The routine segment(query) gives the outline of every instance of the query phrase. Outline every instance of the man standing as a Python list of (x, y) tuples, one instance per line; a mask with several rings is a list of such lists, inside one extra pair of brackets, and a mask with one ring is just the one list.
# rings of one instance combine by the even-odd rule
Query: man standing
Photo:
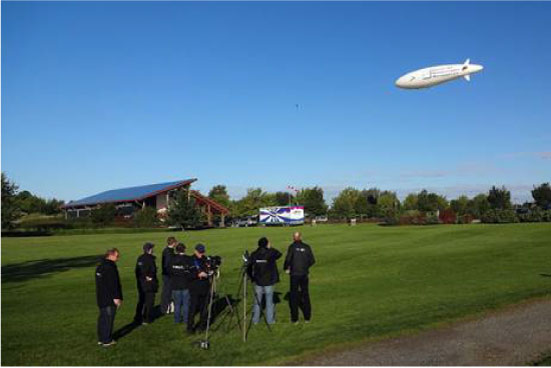
[(163, 249), (162, 256), (162, 272), (163, 286), (161, 296), (161, 313), (165, 314), (169, 314), (171, 312), (172, 294), (170, 280), (171, 282), (171, 278), (169, 270), (169, 265), (170, 259), (174, 254), (174, 248), (177, 244), (177, 240), (172, 236), (167, 238), (167, 246)]
[(208, 315), (207, 306), (210, 287), (207, 271), (207, 266), (205, 262), (205, 253), (206, 249), (203, 244), (197, 244), (191, 261), (193, 265), (192, 274), (192, 281), (190, 285), (191, 302), (190, 307), (190, 311), (187, 323), (187, 332), (192, 333), (195, 331), (194, 320), (196, 313), (200, 313), (199, 329), (202, 330), (206, 328)]
[(249, 270), (249, 275), (254, 284), (255, 297), (253, 307), (253, 323), (257, 324), (260, 319), (261, 304), (263, 295), (265, 295), (266, 311), (266, 320), (269, 325), (275, 323), (274, 316), (274, 307), (273, 298), (274, 286), (279, 280), (279, 275), (276, 262), (282, 255), (277, 249), (271, 248), (271, 244), (266, 237), (261, 237), (258, 242), (258, 248), (250, 256)]
[(308, 285), (309, 281), (308, 277), (309, 269), (315, 262), (314, 256), (310, 246), (302, 242), (300, 231), (293, 234), (294, 242), (289, 246), (284, 265), (284, 269), (290, 276), (290, 295), (291, 323), (298, 324), (298, 309), (300, 305), (306, 323), (309, 323), (311, 318), (311, 308)]
[(147, 325), (153, 321), (153, 309), (155, 297), (155, 294), (158, 290), (157, 270), (153, 253), (154, 244), (148, 242), (143, 245), (144, 254), (138, 257), (135, 272), (137, 281), (138, 295), (138, 302), (134, 319), (135, 323)]
[(98, 344), (105, 347), (111, 346), (116, 343), (112, 336), (116, 309), (121, 306), (123, 298), (121, 285), (118, 270), (116, 264), (120, 254), (117, 248), (108, 249), (102, 261), (97, 267), (95, 273), (97, 304), (99, 308), (99, 316), (97, 324)]
[(185, 255), (185, 244), (179, 243), (175, 249), (175, 255), (170, 259), (169, 266), (169, 272), (171, 277), (172, 293), (172, 297), (174, 301), (174, 319), (175, 323), (188, 323), (189, 315), (189, 309), (190, 295), (189, 286), (194, 275), (192, 274), (193, 264), (192, 257)]

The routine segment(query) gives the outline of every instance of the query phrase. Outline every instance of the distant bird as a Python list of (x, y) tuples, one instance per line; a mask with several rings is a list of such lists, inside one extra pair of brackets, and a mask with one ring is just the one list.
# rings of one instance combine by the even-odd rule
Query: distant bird
[(479, 72), (483, 70), (483, 65), (470, 64), (470, 59), (468, 59), (462, 64), (451, 64), (434, 66), (417, 70), (406, 74), (396, 80), (395, 85), (398, 87), (406, 89), (418, 89), (431, 87), (440, 84), (463, 77), (468, 81), (470, 81), (470, 75)]

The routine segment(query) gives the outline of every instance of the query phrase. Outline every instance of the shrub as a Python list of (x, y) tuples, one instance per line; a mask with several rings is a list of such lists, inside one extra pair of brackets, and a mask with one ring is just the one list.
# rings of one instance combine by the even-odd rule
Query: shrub
[(110, 224), (114, 221), (116, 213), (116, 208), (114, 204), (105, 204), (96, 209), (92, 210), (91, 216), (91, 220), (94, 225), (99, 226), (105, 226)]
[(63, 217), (53, 216), (41, 216), (31, 215), (21, 219), (19, 223), (19, 228), (27, 230), (49, 231), (59, 229), (67, 229), (72, 227)]
[(416, 210), (409, 210), (404, 212), (404, 214), (400, 216), (399, 223), (401, 225), (424, 225), (426, 222), (426, 216), (423, 212)]
[(135, 212), (133, 219), (133, 223), (135, 227), (144, 228), (149, 228), (157, 226), (159, 224), (159, 220), (157, 216), (157, 211), (151, 207), (147, 207), (139, 211)]
[(496, 209), (492, 210), (489, 210), (485, 212), (481, 218), (482, 223), (512, 223), (519, 222), (519, 219), (516, 214), (514, 210), (501, 210)]
[(457, 221), (457, 223), (462, 224), (469, 224), (474, 220), (474, 216), (470, 214), (466, 214), (462, 216), (458, 216)]
[(431, 214), (426, 216), (425, 224), (428, 225), (432, 225), (439, 224), (440, 222), (438, 216), (435, 215), (437, 214)]
[(442, 223), (447, 224), (455, 224), (457, 220), (457, 217), (454, 211), (450, 208), (440, 211), (439, 215), (439, 219)]
[(385, 214), (384, 221), (386, 225), (396, 225), (400, 223), (400, 219), (399, 212), (396, 210), (392, 208), (388, 208), (385, 212)]

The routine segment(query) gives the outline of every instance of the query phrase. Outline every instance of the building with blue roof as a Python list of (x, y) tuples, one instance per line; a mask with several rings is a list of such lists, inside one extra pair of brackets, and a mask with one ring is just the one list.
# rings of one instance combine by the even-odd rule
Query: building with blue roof
[(225, 216), (230, 212), (227, 208), (209, 198), (202, 195), (197, 191), (191, 190), (191, 184), (198, 179), (187, 179), (176, 181), (109, 190), (74, 201), (67, 202), (62, 208), (65, 212), (66, 218), (75, 218), (86, 217), (90, 215), (91, 211), (107, 204), (113, 204), (117, 209), (117, 215), (126, 218), (131, 218), (136, 211), (149, 207), (155, 208), (159, 216), (163, 216), (168, 211), (171, 201), (179, 190), (189, 190), (190, 195), (194, 197), (196, 203), (207, 216), (208, 225), (212, 227), (212, 221), (213, 215), (219, 215), (223, 225)]

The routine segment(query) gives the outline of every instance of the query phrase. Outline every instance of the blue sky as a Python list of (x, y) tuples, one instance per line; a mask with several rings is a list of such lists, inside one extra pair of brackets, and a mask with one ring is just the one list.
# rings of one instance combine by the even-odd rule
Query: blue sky
[[(551, 26), (551, 2), (522, 3), (284, 2), (199, 3), (189, 2), (2, 2), (2, 170), (23, 188), (45, 197), (73, 200), (110, 189), (197, 177), (196, 188), (206, 192), (215, 184), (225, 184), (235, 199), (243, 195), (247, 187), (259, 186), (268, 191), (285, 190), (287, 186), (323, 186), (329, 199), (346, 186), (396, 190), (400, 196), (426, 187), (454, 199), (459, 194), (473, 195), (495, 185), (507, 185), (516, 201), (529, 199), (531, 186), (551, 180)], [(467, 57), (486, 68), (469, 82), (460, 80), (426, 90), (400, 90), (393, 85), (396, 78), (409, 71), (431, 65), (463, 62)]]

